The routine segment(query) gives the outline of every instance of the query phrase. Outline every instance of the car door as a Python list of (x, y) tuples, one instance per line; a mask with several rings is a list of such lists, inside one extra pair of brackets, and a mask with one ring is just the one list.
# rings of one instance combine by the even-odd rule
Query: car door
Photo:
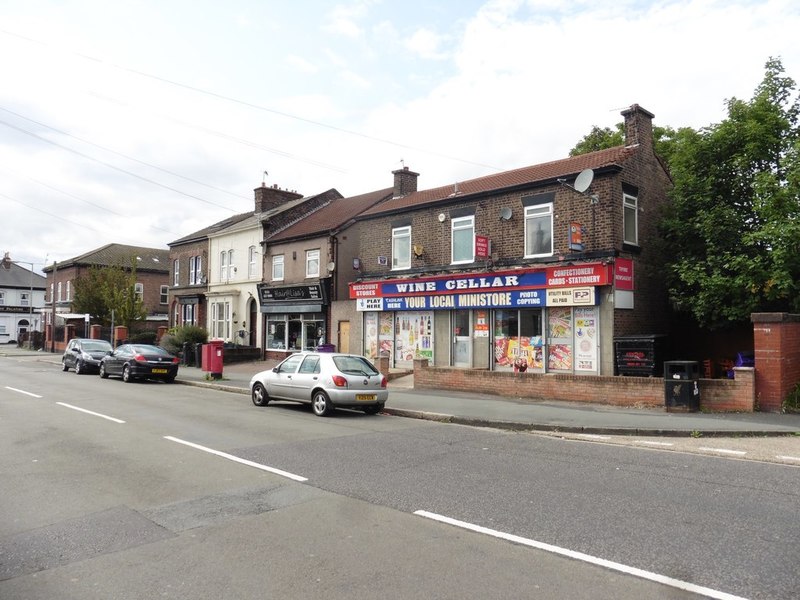
[(298, 367), (302, 361), (304, 355), (298, 354), (294, 354), (277, 366), (267, 381), (267, 391), (269, 395), (274, 398), (292, 400), (296, 399), (293, 391), (294, 381), (293, 381)]
[(122, 366), (128, 359), (132, 353), (131, 347), (128, 345), (120, 345), (106, 360), (106, 373), (113, 375), (120, 375), (122, 371)]
[(305, 356), (292, 380), (292, 392), (295, 399), (310, 402), (312, 391), (319, 381), (321, 367), (320, 363), (321, 359), (318, 354), (310, 354)]
[(64, 355), (64, 363), (67, 367), (74, 368), (78, 354), (80, 353), (80, 348), (78, 342), (74, 340), (70, 342)]

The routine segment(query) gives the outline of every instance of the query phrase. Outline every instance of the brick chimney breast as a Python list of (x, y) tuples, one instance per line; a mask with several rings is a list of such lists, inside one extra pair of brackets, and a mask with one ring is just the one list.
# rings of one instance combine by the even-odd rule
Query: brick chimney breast
[(404, 166), (402, 169), (393, 171), (394, 179), (394, 184), (393, 197), (396, 198), (408, 195), (417, 191), (417, 180), (419, 173), (410, 171), (408, 167)]
[(625, 146), (628, 147), (639, 145), (653, 149), (653, 134), (652, 121), (655, 115), (637, 104), (633, 104), (627, 109), (620, 113), (624, 118)]
[(255, 196), (255, 213), (261, 213), (266, 212), (275, 208), (291, 200), (302, 198), (302, 194), (299, 193), (281, 189), (276, 184), (268, 188), (263, 182), (261, 187), (255, 188), (254, 192)]

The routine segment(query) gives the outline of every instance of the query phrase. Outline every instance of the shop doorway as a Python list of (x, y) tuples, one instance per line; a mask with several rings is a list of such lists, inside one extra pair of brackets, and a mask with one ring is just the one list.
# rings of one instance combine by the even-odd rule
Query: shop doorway
[(451, 314), (452, 321), (453, 357), (453, 366), (457, 367), (468, 368), (472, 366), (471, 337), (471, 311), (464, 310), (462, 311), (453, 311)]
[(338, 327), (339, 331), (338, 336), (338, 342), (337, 349), (339, 352), (348, 353), (350, 352), (350, 321), (340, 321)]

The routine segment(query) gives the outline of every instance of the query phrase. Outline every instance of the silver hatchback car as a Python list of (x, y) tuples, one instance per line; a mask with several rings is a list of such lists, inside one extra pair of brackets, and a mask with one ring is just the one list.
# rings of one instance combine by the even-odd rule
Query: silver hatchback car
[(319, 416), (329, 415), (337, 406), (361, 410), (368, 414), (376, 414), (383, 409), (388, 398), (387, 379), (363, 356), (339, 353), (304, 352), (291, 355), (273, 369), (260, 372), (253, 376), (249, 384), (253, 403), (260, 407), (265, 406), (272, 400), (277, 400), (310, 403), (315, 414)]

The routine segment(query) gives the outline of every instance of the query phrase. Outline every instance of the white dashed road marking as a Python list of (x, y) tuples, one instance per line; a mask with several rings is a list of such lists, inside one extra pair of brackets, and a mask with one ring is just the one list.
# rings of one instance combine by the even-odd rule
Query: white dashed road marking
[(22, 390), (15, 388), (7, 386), (5, 386), (5, 389), (36, 398), (42, 398), (42, 396)]
[(78, 411), (112, 421), (124, 425), (125, 421), (85, 409), (61, 402), (57, 402), (56, 404)]

